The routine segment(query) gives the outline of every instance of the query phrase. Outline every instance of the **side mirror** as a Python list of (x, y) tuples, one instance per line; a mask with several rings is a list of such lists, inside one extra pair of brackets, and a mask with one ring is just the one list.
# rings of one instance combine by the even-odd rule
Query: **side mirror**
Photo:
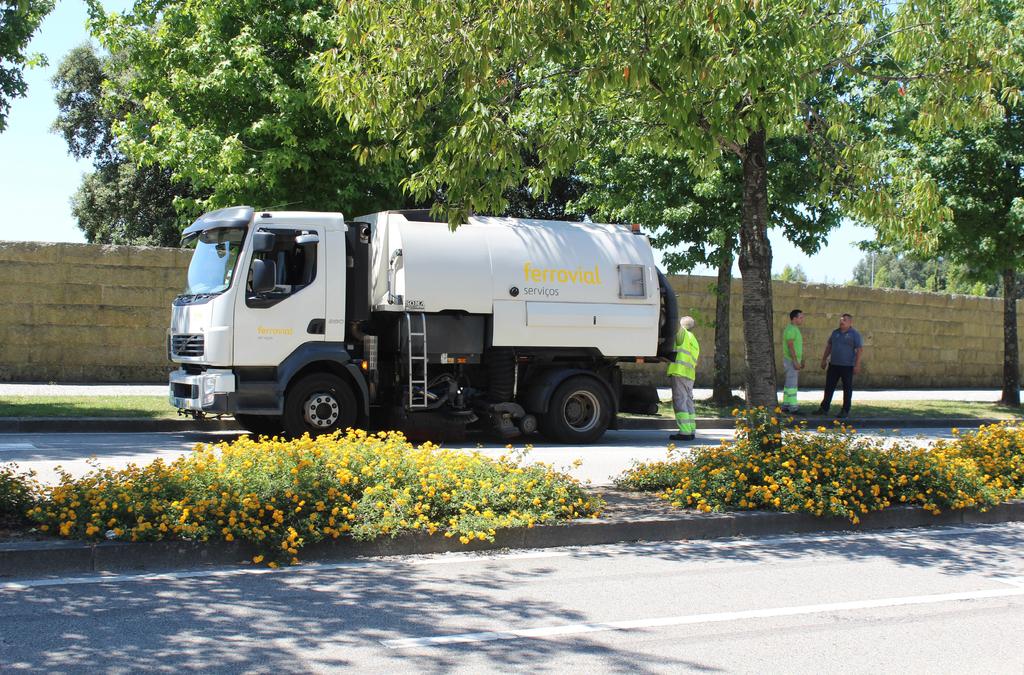
[(272, 251), (274, 249), (276, 237), (274, 233), (270, 232), (259, 231), (253, 234), (253, 251), (257, 253), (263, 253)]
[(308, 233), (304, 234), (301, 234), (295, 237), (295, 243), (300, 246), (310, 245), (319, 243), (319, 239), (318, 234), (314, 233)]
[(252, 261), (251, 268), (251, 282), (252, 292), (256, 294), (264, 293), (273, 290), (276, 284), (276, 265), (273, 261), (256, 259)]

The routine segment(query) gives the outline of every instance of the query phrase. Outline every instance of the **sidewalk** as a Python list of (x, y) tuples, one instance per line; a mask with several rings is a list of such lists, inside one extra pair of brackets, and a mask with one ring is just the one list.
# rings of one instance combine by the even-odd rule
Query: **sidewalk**
[[(859, 401), (941, 400), (991, 402), (997, 402), (1001, 396), (1001, 389), (918, 389), (910, 390), (900, 389), (866, 390), (854, 389), (854, 402)], [(823, 389), (799, 389), (798, 399), (801, 404), (820, 404), (823, 397)], [(712, 389), (698, 388), (694, 390), (694, 398), (698, 401), (712, 397)], [(671, 400), (671, 388), (658, 388), (660, 398), (665, 401)], [(842, 391), (840, 388), (833, 399), (833, 405), (842, 400)], [(744, 398), (744, 389), (733, 389), (733, 395)], [(779, 390), (778, 394), (780, 402), (783, 391)]]

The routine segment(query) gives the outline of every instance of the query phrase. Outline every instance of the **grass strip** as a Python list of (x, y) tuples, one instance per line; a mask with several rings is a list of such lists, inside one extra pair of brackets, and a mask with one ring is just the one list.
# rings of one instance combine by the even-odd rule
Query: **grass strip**
[(0, 397), (0, 417), (37, 417), (60, 418), (92, 417), (109, 418), (118, 417), (152, 419), (172, 419), (177, 417), (177, 411), (168, 402), (168, 398), (161, 396), (49, 396), (14, 395)]

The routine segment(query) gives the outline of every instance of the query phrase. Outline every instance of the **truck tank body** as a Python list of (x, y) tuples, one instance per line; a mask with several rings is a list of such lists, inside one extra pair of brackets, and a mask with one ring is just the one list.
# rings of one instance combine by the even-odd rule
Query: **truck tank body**
[(554, 221), (475, 217), (452, 232), (445, 223), (410, 221), (400, 212), (386, 212), (354, 219), (372, 224), (371, 305), (375, 311), (434, 313), (452, 311), (493, 316), (492, 346), (596, 348), (604, 357), (649, 357), (657, 353), (660, 296), (656, 267), (648, 239), (623, 226)]

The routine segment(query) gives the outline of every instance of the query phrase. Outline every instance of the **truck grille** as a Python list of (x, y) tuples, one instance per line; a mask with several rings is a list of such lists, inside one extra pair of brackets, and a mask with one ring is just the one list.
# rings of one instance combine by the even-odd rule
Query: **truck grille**
[(171, 336), (171, 350), (172, 356), (185, 357), (196, 357), (204, 355), (204, 336), (200, 334), (180, 334)]

